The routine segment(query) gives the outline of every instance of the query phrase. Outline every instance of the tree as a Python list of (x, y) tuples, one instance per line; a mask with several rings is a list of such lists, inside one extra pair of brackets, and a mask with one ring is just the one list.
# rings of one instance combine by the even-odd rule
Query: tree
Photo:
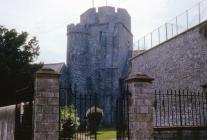
[(32, 82), (32, 73), (34, 73), (37, 69), (41, 67), (41, 64), (32, 64), (39, 54), (39, 46), (36, 37), (31, 38), (33, 39), (28, 40), (28, 33), (25, 32), (19, 33), (14, 29), (10, 30), (2, 26), (0, 26), (0, 98), (7, 97), (12, 97), (15, 93), (18, 90), (22, 88), (28, 87)]

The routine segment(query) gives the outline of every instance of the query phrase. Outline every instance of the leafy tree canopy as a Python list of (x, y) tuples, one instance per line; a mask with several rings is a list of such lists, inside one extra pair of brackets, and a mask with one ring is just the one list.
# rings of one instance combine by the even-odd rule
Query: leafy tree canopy
[(32, 79), (32, 75), (37, 69), (41, 67), (41, 64), (32, 64), (39, 54), (39, 46), (36, 37), (31, 38), (29, 41), (28, 37), (28, 33), (25, 32), (19, 33), (14, 29), (10, 30), (2, 26), (0, 26), (0, 98), (3, 97), (7, 96), (11, 97), (11, 95), (15, 94), (16, 91), (22, 88), (29, 87), (27, 86), (31, 85)]

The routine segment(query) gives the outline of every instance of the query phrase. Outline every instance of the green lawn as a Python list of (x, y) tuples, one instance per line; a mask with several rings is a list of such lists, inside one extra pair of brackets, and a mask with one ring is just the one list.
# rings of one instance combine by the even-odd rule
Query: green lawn
[(97, 134), (97, 140), (112, 140), (116, 139), (116, 130), (114, 129), (102, 129), (98, 131)]

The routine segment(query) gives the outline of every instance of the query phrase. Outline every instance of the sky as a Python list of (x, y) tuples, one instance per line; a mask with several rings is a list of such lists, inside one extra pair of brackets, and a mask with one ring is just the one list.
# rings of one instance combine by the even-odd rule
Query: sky
[[(73, 23), (77, 24), (80, 19), (80, 15), (88, 9), (92, 7), (92, 0), (0, 0), (0, 25), (2, 25), (9, 29), (14, 28), (19, 32), (25, 31), (29, 33), (29, 37), (36, 36), (39, 41), (40, 49), (40, 55), (36, 61), (37, 62), (52, 63), (65, 62), (66, 58), (67, 38), (66, 33), (66, 29), (67, 25)], [(132, 30), (134, 37), (134, 41), (138, 40), (138, 39), (166, 22), (176, 16), (198, 3), (201, 0), (108, 0), (107, 5), (117, 7), (128, 9), (127, 10), (131, 16)], [(106, 1), (104, 0), (95, 0), (95, 7), (106, 6)]]

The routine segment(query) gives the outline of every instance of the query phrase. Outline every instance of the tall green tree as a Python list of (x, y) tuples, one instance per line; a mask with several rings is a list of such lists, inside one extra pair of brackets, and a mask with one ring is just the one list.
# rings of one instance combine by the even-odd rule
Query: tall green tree
[(32, 73), (33, 73), (42, 65), (36, 64), (32, 64), (39, 54), (39, 46), (36, 37), (34, 37), (30, 39), (28, 39), (28, 33), (24, 32), (19, 33), (14, 29), (8, 29), (2, 26), (0, 26), (0, 98), (7, 97), (12, 97), (15, 93), (18, 90), (22, 88), (28, 87), (32, 82)]

